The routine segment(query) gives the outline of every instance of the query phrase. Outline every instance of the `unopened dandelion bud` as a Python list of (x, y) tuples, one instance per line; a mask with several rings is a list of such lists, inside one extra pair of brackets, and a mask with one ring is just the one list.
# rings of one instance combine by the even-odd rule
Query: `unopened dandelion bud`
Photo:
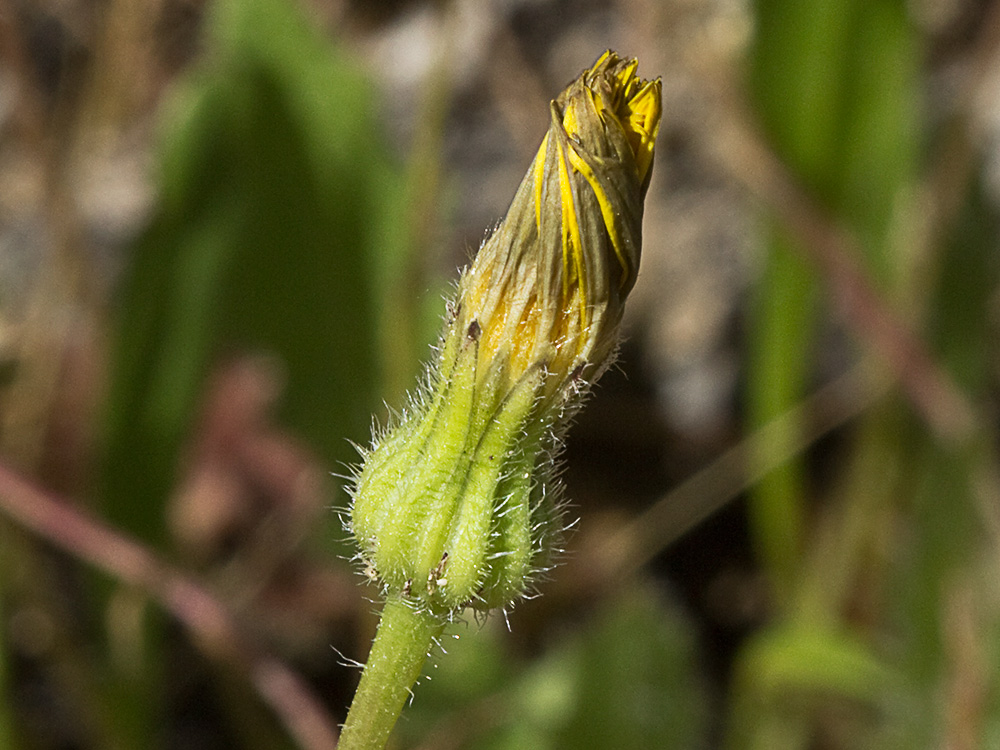
[(611, 362), (616, 348), (625, 299), (635, 282), (640, 257), (642, 213), (660, 118), (660, 82), (639, 79), (636, 60), (622, 59), (609, 50), (550, 104), (551, 126), (505, 217), (460, 281), (457, 301), (448, 319), (430, 385), (417, 404), (368, 454), (355, 488), (351, 525), (367, 569), (388, 588), (438, 612), (469, 605), (487, 608), (506, 606), (529, 590), (533, 575), (546, 566), (559, 531), (558, 488), (551, 473), (562, 429), (588, 389)]

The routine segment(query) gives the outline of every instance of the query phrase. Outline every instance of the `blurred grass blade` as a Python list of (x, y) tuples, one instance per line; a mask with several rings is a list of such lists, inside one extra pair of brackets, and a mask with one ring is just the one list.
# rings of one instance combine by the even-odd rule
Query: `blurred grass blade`
[[(180, 456), (193, 435), (207, 374), (229, 353), (264, 352), (278, 360), (286, 378), (280, 420), (331, 468), (354, 456), (347, 438), (363, 439), (378, 388), (372, 272), (387, 231), (388, 211), (399, 183), (375, 134), (371, 85), (285, 0), (219, 0), (211, 5), (206, 23), (205, 59), (176, 90), (161, 115), (164, 124), (160, 161), (160, 204), (147, 230), (135, 246), (116, 312), (102, 473), (102, 509), (109, 523), (149, 544), (165, 543), (165, 505), (181, 471)], [(132, 736), (131, 746), (147, 746), (158, 721), (159, 649), (142, 642), (124, 644), (145, 663), (130, 665), (130, 675), (113, 673), (109, 680), (117, 689), (116, 719)], [(133, 634), (109, 633), (111, 640), (157, 639), (147, 626)], [(336, 536), (330, 532), (322, 537), (332, 546)]]
[[(765, 271), (756, 288), (753, 309), (753, 326), (748, 336), (747, 371), (748, 427), (759, 430), (772, 423), (794, 406), (805, 394), (810, 373), (809, 360), (816, 319), (816, 287), (814, 275), (792, 245), (792, 241), (775, 230), (768, 252)], [(768, 453), (771, 447), (799, 441), (800, 425), (785, 423), (788, 433), (753, 457), (756, 466), (778, 466), (763, 477), (750, 491), (749, 519), (758, 554), (779, 602), (787, 601), (795, 584), (795, 576), (804, 538), (804, 510), (805, 482), (802, 463), (797, 458), (781, 465)]]
[[(803, 3), (792, 0), (762, 0), (756, 4), (757, 33), (752, 53), (750, 84), (760, 120), (775, 150), (815, 198), (861, 237), (869, 269), (884, 283), (889, 282), (890, 259), (887, 238), (899, 196), (913, 178), (917, 143), (916, 113), (917, 50), (903, 1), (833, 0)], [(814, 271), (804, 264), (794, 242), (774, 229), (765, 270), (756, 294), (748, 358), (748, 416), (751, 427), (760, 427), (801, 399), (812, 371), (817, 291)], [(751, 518), (758, 547), (780, 601), (786, 602), (794, 583), (803, 540), (803, 503), (807, 493), (801, 465), (792, 463), (773, 472), (752, 492)]]
[(221, 0), (211, 6), (207, 46), (212, 54), (166, 107), (160, 209), (136, 247), (117, 318), (104, 469), (105, 507), (109, 520), (146, 540), (161, 540), (164, 500), (174, 479), (180, 445), (189, 432), (209, 367), (229, 350), (275, 353), (286, 368), (287, 388), (282, 417), (331, 466), (354, 457), (345, 437), (363, 438), (378, 388), (373, 270), (389, 234), (389, 205), (398, 210), (399, 180), (375, 134), (371, 84), (306, 23), (287, 0)]
[[(755, 5), (757, 30), (751, 57), (750, 86), (760, 121), (774, 149), (812, 199), (860, 240), (861, 260), (877, 286), (891, 299), (907, 281), (905, 259), (893, 257), (892, 233), (899, 203), (909, 192), (916, 175), (919, 138), (917, 119), (919, 62), (917, 40), (903, 0), (820, 0), (808, 4), (787, 0), (761, 0)], [(750, 493), (751, 532), (778, 604), (779, 619), (790, 618), (795, 625), (777, 624), (766, 630), (741, 653), (741, 672), (734, 685), (732, 747), (806, 748), (814, 737), (815, 705), (776, 697), (809, 694), (870, 701), (872, 685), (888, 685), (878, 678), (881, 663), (839, 622), (842, 602), (824, 600), (798, 612), (794, 607), (810, 597), (813, 583), (803, 573), (861, 559), (858, 552), (839, 548), (869, 538), (862, 530), (834, 542), (810, 568), (807, 561), (806, 513), (811, 491), (804, 463), (800, 459), (775, 471)], [(753, 428), (766, 423), (798, 401), (815, 373), (820, 280), (804, 260), (806, 253), (778, 227), (772, 227), (764, 273), (755, 294), (747, 360), (748, 423)], [(862, 477), (856, 485), (872, 489), (879, 483)], [(857, 570), (835, 570), (852, 581)], [(896, 446), (883, 452), (892, 457)], [(865, 433), (885, 435), (884, 429)]]
[[(912, 499), (906, 535), (907, 564), (895, 571), (889, 596), (890, 618), (904, 638), (901, 663), (911, 681), (917, 701), (908, 719), (896, 722), (894, 748), (927, 746), (945, 737), (963, 736), (984, 740), (988, 728), (1000, 722), (1000, 709), (986, 700), (998, 690), (996, 667), (980, 672), (981, 666), (991, 662), (989, 641), (1000, 625), (1000, 610), (996, 596), (996, 542), (983, 513), (995, 513), (995, 484), (984, 485), (984, 479), (996, 476), (996, 435), (988, 433), (962, 449), (945, 449), (922, 434), (912, 445), (909, 460), (916, 469), (907, 485)], [(939, 356), (961, 387), (980, 401), (988, 400), (998, 348), (995, 321), (989, 316), (1000, 281), (1000, 254), (996, 253), (1000, 218), (984, 194), (984, 187), (976, 183), (964, 203), (963, 212), (943, 252), (936, 292), (931, 299), (932, 339)], [(970, 619), (969, 634), (955, 623)], [(982, 710), (969, 710), (982, 701)], [(970, 601), (964, 613), (960, 602)]]

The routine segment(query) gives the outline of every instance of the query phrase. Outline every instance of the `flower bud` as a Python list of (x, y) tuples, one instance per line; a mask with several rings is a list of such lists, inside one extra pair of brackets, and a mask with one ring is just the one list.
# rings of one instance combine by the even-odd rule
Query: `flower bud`
[(351, 526), (367, 570), (387, 587), (443, 612), (470, 605), (486, 609), (505, 606), (526, 593), (532, 577), (547, 565), (559, 532), (558, 490), (552, 474), (561, 431), (586, 392), (613, 359), (624, 302), (635, 281), (640, 257), (642, 212), (660, 118), (660, 82), (638, 79), (636, 60), (623, 60), (609, 50), (550, 104), (550, 128), (505, 217), (460, 280), (458, 298), (450, 312), (431, 383), (412, 409), (368, 454), (354, 489)]

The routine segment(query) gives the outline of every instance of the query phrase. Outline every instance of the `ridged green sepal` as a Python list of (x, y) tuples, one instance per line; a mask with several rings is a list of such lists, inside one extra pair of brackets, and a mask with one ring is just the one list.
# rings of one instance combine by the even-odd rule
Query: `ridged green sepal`
[[(527, 423), (536, 407), (543, 374), (540, 368), (524, 374), (508, 393), (499, 392), (499, 378), (489, 374), (479, 378), (478, 329), (474, 325), (463, 335), (453, 329), (447, 338), (443, 356), (453, 355), (453, 362), (444, 361), (426, 410), (413, 413), (386, 436), (370, 455), (359, 478), (352, 513), (352, 529), (362, 548), (362, 556), (389, 589), (447, 611), (463, 605), (496, 607), (521, 595), (530, 576), (532, 561), (531, 519), (528, 488), (534, 483), (541, 438)], [(509, 593), (503, 603), (496, 599), (497, 591)], [(491, 596), (484, 598), (484, 585)]]

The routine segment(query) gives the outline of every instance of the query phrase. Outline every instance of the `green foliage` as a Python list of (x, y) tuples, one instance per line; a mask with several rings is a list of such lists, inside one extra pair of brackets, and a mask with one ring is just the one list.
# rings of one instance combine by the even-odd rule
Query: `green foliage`
[[(705, 741), (706, 695), (698, 681), (695, 643), (688, 625), (676, 613), (664, 608), (654, 595), (642, 591), (629, 593), (610, 601), (578, 641), (572, 640), (546, 660), (534, 674), (534, 681), (544, 680), (547, 674), (564, 683), (563, 714), (540, 718), (557, 719), (553, 726), (556, 748), (623, 747), (691, 748)], [(528, 699), (534, 686), (530, 684), (523, 696)]]
[[(959, 693), (942, 701), (942, 694), (955, 689), (955, 680), (972, 681), (972, 675), (962, 675), (961, 648), (977, 646), (985, 651), (972, 658), (987, 658), (986, 640), (1000, 625), (1000, 611), (997, 607), (992, 558), (997, 540), (990, 532), (992, 508), (984, 507), (984, 478), (995, 468), (995, 449), (988, 434), (975, 435), (969, 443), (957, 446), (940, 445), (918, 429), (912, 429), (907, 464), (917, 468), (907, 482), (910, 518), (908, 544), (892, 574), (893, 594), (888, 600), (892, 624), (904, 638), (898, 657), (910, 680), (915, 713), (895, 725), (896, 747), (930, 746), (947, 728), (950, 701), (969, 701)], [(986, 314), (1000, 279), (1000, 260), (996, 248), (1000, 217), (982, 199), (980, 184), (970, 186), (970, 193), (944, 252), (932, 304), (933, 318), (929, 337), (935, 344), (942, 362), (967, 391), (983, 399), (989, 384), (988, 370), (998, 351), (994, 332)], [(971, 637), (956, 630), (955, 621), (971, 617)], [(982, 723), (986, 727), (1000, 717), (995, 705)], [(983, 689), (996, 690), (996, 671), (991, 671)]]
[(477, 750), (511, 750), (528, 747), (544, 750), (566, 750), (589, 747), (656, 748), (665, 750), (702, 747), (707, 739), (708, 698), (701, 681), (694, 635), (689, 623), (649, 590), (628, 590), (608, 600), (579, 627), (531, 664), (512, 660), (502, 652), (497, 630), (504, 622), (492, 620), (485, 629), (461, 622), (448, 631), (458, 639), (444, 637), (444, 654), (437, 657), (399, 729), (404, 748), (455, 724), (464, 747)]
[(224, 1), (213, 4), (207, 32), (208, 62), (182, 85), (164, 116), (160, 208), (139, 243), (123, 289), (112, 368), (103, 499), (109, 520), (151, 541), (161, 536), (164, 499), (176, 476), (179, 449), (190, 432), (209, 368), (233, 350), (276, 354), (288, 377), (281, 418), (332, 466), (354, 458), (346, 438), (364, 439), (379, 392), (375, 282), (401, 186), (376, 135), (370, 83), (283, 0)]
[[(829, 493), (829, 517), (812, 529), (804, 522), (812, 488), (802, 462), (780, 468), (753, 490), (751, 505), (756, 540), (780, 601), (775, 623), (753, 638), (741, 652), (732, 706), (731, 747), (807, 748), (831, 706), (847, 704), (844, 714), (867, 721), (842, 721), (849, 728), (835, 747), (932, 747), (966, 729), (955, 724), (956, 705), (969, 699), (954, 691), (964, 648), (976, 648), (976, 639), (996, 629), (998, 614), (980, 577), (984, 549), (995, 542), (983, 512), (984, 478), (995, 471), (992, 436), (981, 431), (956, 446), (944, 443), (892, 400), (869, 412), (855, 435), (841, 485)], [(939, 248), (931, 274), (900, 250), (900, 220), (911, 197), (921, 150), (918, 39), (902, 2), (837, 0), (808, 3), (760, 0), (751, 81), (761, 119), (777, 153), (823, 209), (858, 238), (868, 274), (887, 299), (916, 301), (916, 308), (899, 313), (910, 320), (930, 320), (927, 335), (948, 372), (975, 402), (984, 398), (992, 344), (988, 324), (989, 296), (997, 286), (996, 220), (974, 190), (950, 241)], [(748, 356), (748, 406), (753, 424), (761, 424), (800, 399), (811, 377), (817, 340), (817, 274), (801, 259), (808, 254), (780, 231), (775, 231), (757, 300)], [(885, 607), (878, 622), (858, 622), (848, 615), (855, 599)], [(970, 617), (971, 641), (959, 646), (953, 622)], [(978, 602), (969, 613), (962, 603), (970, 596)], [(930, 287), (936, 292), (923, 297), (917, 290)]]
[[(825, 0), (803, 4), (792, 0), (763, 0), (755, 6), (758, 28), (751, 60), (750, 89), (755, 98), (757, 112), (774, 148), (795, 176), (836, 219), (844, 222), (861, 237), (871, 273), (885, 282), (894, 263), (886, 243), (899, 202), (914, 177), (919, 133), (917, 125), (917, 45), (903, 2), (896, 0)], [(755, 291), (754, 319), (748, 341), (748, 414), (752, 425), (761, 425), (780, 414), (803, 396), (811, 377), (817, 312), (817, 279), (814, 270), (803, 261), (803, 250), (780, 229), (774, 228), (764, 274)], [(751, 508), (759, 548), (780, 597), (789, 595), (804, 540), (802, 504), (807, 494), (800, 463), (776, 468), (755, 488)]]
[[(135, 246), (116, 311), (102, 474), (102, 511), (110, 524), (157, 546), (164, 544), (166, 502), (180, 475), (185, 450), (198, 437), (198, 418), (212, 369), (234, 354), (264, 354), (276, 361), (285, 382), (277, 420), (309, 446), (328, 468), (338, 467), (356, 457), (348, 439), (364, 441), (380, 394), (377, 330), (377, 278), (389, 248), (402, 185), (377, 134), (373, 91), (367, 78), (286, 0), (222, 0), (211, 4), (205, 28), (206, 59), (176, 87), (160, 115), (163, 124), (159, 160), (159, 202), (154, 216)], [(109, 701), (134, 746), (145, 746), (159, 721), (149, 710), (160, 701), (163, 674), (157, 669), (162, 633), (148, 631), (150, 662), (127, 679), (111, 670)], [(325, 515), (321, 539), (332, 551), (338, 537), (336, 516)]]

